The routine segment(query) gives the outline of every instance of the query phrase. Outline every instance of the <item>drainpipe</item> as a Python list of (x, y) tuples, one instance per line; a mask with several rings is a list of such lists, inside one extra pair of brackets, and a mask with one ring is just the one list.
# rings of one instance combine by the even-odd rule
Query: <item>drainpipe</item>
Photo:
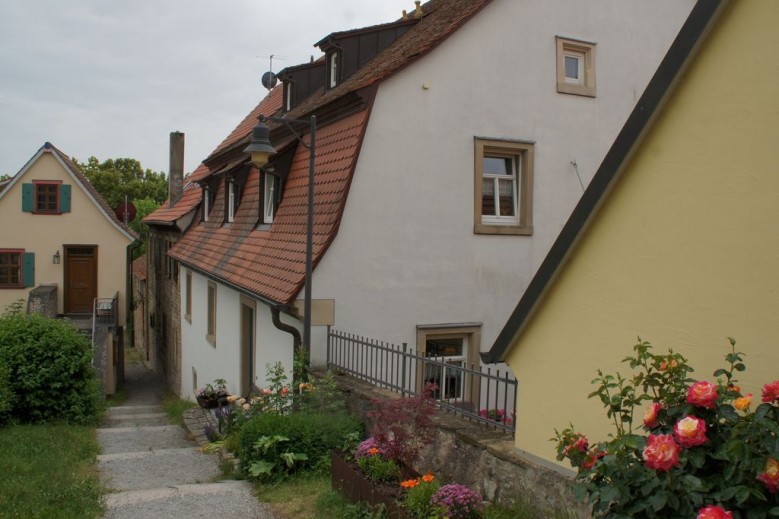
[[(301, 348), (302, 341), (300, 333), (296, 327), (282, 323), (280, 319), (280, 307), (275, 307), (271, 307), (272, 321), (275, 327), (280, 330), (291, 334), (293, 338), (293, 387), (297, 387), (297, 385), (304, 380), (294, 380), (295, 373), (294, 366), (294, 356), (298, 355), (302, 353)], [(253, 380), (253, 374), (250, 374)]]

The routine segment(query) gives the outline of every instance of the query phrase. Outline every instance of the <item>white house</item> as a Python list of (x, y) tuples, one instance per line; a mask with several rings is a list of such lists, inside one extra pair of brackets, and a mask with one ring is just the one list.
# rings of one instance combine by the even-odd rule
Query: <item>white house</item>
[[(283, 124), (271, 124), (271, 140), (278, 153), (269, 159), (274, 171), (251, 167), (245, 150), (258, 114), (281, 115), (290, 120), (317, 116), (314, 247), (312, 364), (324, 364), (328, 325), (350, 333), (408, 345), (422, 353), (448, 356), (453, 363), (479, 363), (479, 353), (489, 348), (540, 264), (695, 3), (691, 0), (605, 0), (595, 3), (572, 0), (431, 0), (405, 18), (378, 26), (333, 33), (317, 43), (324, 58), (280, 72), (281, 83), (204, 162), (212, 174), (203, 180), (202, 222), (191, 227), (169, 254), (182, 264), (182, 395), (217, 377), (226, 378), (234, 392), (264, 385), (265, 363), (281, 361), (290, 367), (293, 347), (300, 342), (304, 270), (306, 196), (309, 152)], [(307, 127), (296, 125), (303, 143), (308, 144)]]

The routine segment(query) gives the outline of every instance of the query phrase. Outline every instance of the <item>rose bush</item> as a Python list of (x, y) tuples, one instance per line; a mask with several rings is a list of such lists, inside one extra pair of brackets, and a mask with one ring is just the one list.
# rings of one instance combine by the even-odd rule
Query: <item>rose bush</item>
[[(567, 459), (578, 470), (574, 494), (591, 505), (594, 518), (637, 518), (758, 519), (779, 516), (779, 380), (769, 382), (762, 388), (762, 403), (752, 410), (752, 394), (743, 395), (734, 375), (746, 369), (741, 352), (735, 352), (735, 340), (731, 339), (731, 352), (725, 356), (727, 367), (714, 371), (714, 380), (693, 380), (689, 376), (693, 371), (684, 357), (671, 351), (664, 355), (654, 354), (649, 342), (639, 341), (634, 348), (635, 356), (624, 359), (634, 371), (631, 378), (599, 372), (594, 382), (598, 388), (588, 396), (600, 399), (617, 431), (610, 440), (593, 444), (571, 426), (555, 433), (558, 460)], [(633, 430), (634, 416), (643, 408), (642, 432)]]

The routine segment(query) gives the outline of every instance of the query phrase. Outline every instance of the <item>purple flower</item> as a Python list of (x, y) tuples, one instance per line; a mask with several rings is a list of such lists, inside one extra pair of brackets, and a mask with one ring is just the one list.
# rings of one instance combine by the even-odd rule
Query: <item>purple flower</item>
[(219, 440), (219, 434), (217, 430), (214, 426), (209, 423), (204, 426), (204, 434), (209, 441), (212, 442)]
[(478, 518), (479, 510), (483, 501), (481, 495), (472, 490), (467, 486), (459, 484), (449, 484), (441, 487), (431, 498), (431, 504), (442, 507), (449, 518), (460, 519), (471, 519)]

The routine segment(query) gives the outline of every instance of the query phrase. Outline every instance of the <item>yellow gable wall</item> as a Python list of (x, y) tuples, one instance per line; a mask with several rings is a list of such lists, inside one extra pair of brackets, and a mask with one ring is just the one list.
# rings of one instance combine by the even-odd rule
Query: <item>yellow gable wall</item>
[(670, 346), (687, 357), (695, 368), (694, 378), (709, 379), (729, 351), (728, 335), (738, 340), (737, 348), (746, 353), (747, 372), (739, 376), (744, 390), (755, 394), (758, 403), (762, 384), (779, 378), (779, 99), (779, 74), (775, 54), (779, 44), (779, 0), (739, 0), (727, 10), (673, 97), (523, 334), (510, 350), (507, 360), (520, 380), (516, 448), (554, 462), (553, 428), (564, 429), (570, 422), (595, 441), (613, 431), (599, 402), (587, 399), (596, 370), (629, 372), (629, 367), (619, 361), (630, 353), (638, 335), (654, 344), (656, 352), (664, 353)]
[[(0, 249), (24, 249), (35, 254), (35, 286), (46, 284), (58, 284), (58, 312), (62, 314), (64, 306), (64, 245), (97, 245), (98, 266), (97, 297), (112, 297), (118, 291), (120, 295), (120, 322), (124, 324), (124, 295), (126, 291), (126, 248), (131, 242), (99, 210), (81, 187), (51, 153), (44, 153), (0, 199)], [(22, 211), (22, 184), (34, 182), (32, 180), (58, 180), (71, 185), (71, 212), (58, 215), (41, 215)], [(0, 311), (8, 305), (18, 299), (26, 299), (31, 288), (23, 289), (0, 289)], [(59, 250), (62, 261), (57, 265), (53, 264), (52, 257)]]

